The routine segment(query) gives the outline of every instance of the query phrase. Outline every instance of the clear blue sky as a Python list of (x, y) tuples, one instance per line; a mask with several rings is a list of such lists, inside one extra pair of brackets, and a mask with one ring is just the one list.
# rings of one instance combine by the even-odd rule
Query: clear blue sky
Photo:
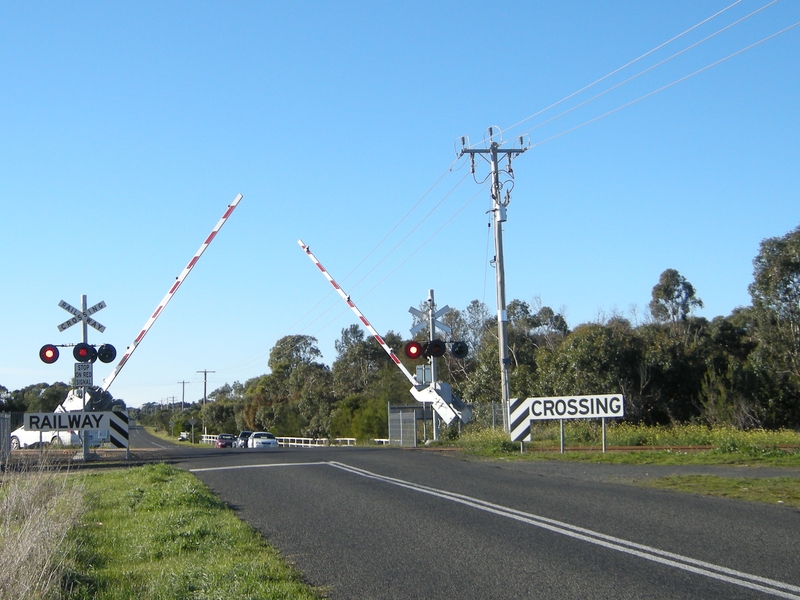
[[(800, 2), (782, 0), (664, 64), (551, 122), (543, 123), (768, 4), (769, 0), (746, 0), (626, 69), (538, 116), (533, 116), (729, 6), (733, 0), (514, 1), (499, 3), (459, 2), (3, 2), (0, 6), (0, 191), (2, 195), (0, 383), (11, 390), (40, 382), (70, 381), (74, 366), (69, 348), (53, 366), (38, 360), (42, 344), (80, 342), (78, 326), (59, 333), (56, 326), (69, 317), (57, 303), (107, 302), (95, 318), (108, 328), (102, 335), (90, 329), (90, 343), (112, 343), (122, 354), (238, 192), (245, 197), (109, 390), (132, 406), (173, 397), (202, 398), (202, 370), (209, 370), (208, 390), (263, 374), (270, 349), (285, 334), (314, 335), (328, 365), (335, 359), (334, 342), (354, 317), (295, 243), (302, 237), (378, 330), (408, 334), (409, 310), (434, 290), (439, 304), (462, 309), (475, 298), (496, 309), (488, 232), (489, 196), (455, 160), (454, 145), (463, 134), (479, 146), (489, 125), (501, 128), (506, 141), (527, 133), (534, 146), (514, 162), (516, 181), (505, 231), (507, 298), (541, 302), (565, 314), (570, 327), (617, 313), (636, 321), (645, 318), (652, 288), (665, 268), (675, 268), (695, 286), (709, 319), (750, 303), (747, 287), (761, 239), (783, 235), (800, 224), (800, 26), (647, 98), (577, 129), (573, 128), (644, 96), (800, 21)], [(97, 384), (114, 366), (95, 364)]]

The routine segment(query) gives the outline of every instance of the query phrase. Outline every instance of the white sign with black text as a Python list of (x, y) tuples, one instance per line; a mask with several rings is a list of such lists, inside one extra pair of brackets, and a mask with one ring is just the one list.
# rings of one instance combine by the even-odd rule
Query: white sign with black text
[(512, 441), (530, 441), (531, 421), (540, 420), (552, 420), (610, 418), (624, 417), (624, 396), (620, 394), (586, 394), (588, 395), (557, 397), (542, 397), (522, 399), (512, 399), (509, 404), (510, 430)]
[(74, 367), (74, 383), (75, 387), (89, 387), (93, 386), (93, 366), (91, 362), (85, 363), (77, 362)]

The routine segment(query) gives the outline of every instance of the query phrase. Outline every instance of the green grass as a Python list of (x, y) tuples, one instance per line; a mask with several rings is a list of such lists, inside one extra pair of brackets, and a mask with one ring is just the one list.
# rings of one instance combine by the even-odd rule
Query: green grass
[[(510, 441), (509, 436), (500, 430), (487, 429), (465, 433), (454, 443), (467, 453), (488, 458), (515, 460), (563, 460), (600, 463), (681, 465), (686, 464), (713, 464), (800, 467), (800, 433), (789, 430), (768, 431), (764, 430), (740, 431), (727, 427), (712, 428), (695, 425), (668, 427), (647, 427), (624, 424), (608, 426), (606, 445), (615, 449), (602, 454), (601, 426), (577, 422), (572, 422), (565, 425), (565, 442), (569, 449), (566, 453), (553, 452), (559, 445), (558, 424), (533, 428), (531, 442), (525, 442), (525, 453), (520, 453), (520, 443)], [(706, 446), (705, 450), (688, 450), (690, 446)]]
[(79, 549), (74, 565), (64, 580), (65, 594), (71, 599), (121, 600), (126, 599), (309, 599), (321, 597), (316, 591), (302, 582), (301, 576), (255, 531), (236, 517), (233, 512), (192, 475), (164, 464), (160, 464), (109, 472), (74, 476), (77, 484), (83, 487), (87, 509), (73, 535)]
[[(624, 446), (622, 450), (600, 452), (599, 431), (585, 424), (569, 423), (566, 427), (567, 444), (574, 447), (565, 453), (542, 450), (559, 446), (558, 426), (542, 427), (533, 430), (533, 442), (526, 444), (526, 452), (521, 454), (519, 442), (511, 442), (509, 436), (500, 430), (473, 431), (463, 436), (455, 443), (468, 454), (498, 460), (556, 460), (594, 463), (656, 465), (727, 465), (761, 467), (800, 467), (800, 450), (796, 447), (800, 442), (800, 433), (788, 430), (770, 431), (738, 431), (728, 427), (712, 428), (693, 425), (671, 427), (649, 428), (624, 424), (607, 428), (607, 446)], [(731, 478), (706, 475), (688, 475), (641, 480), (636, 484), (683, 492), (776, 504), (800, 508), (800, 477), (759, 478)], [(686, 446), (711, 446), (705, 450), (687, 450)]]
[(774, 504), (781, 504), (791, 507), (800, 508), (800, 478), (785, 477), (757, 479), (749, 478), (725, 478), (707, 475), (688, 475), (684, 476), (670, 476), (647, 481), (640, 481), (639, 485), (676, 491)]

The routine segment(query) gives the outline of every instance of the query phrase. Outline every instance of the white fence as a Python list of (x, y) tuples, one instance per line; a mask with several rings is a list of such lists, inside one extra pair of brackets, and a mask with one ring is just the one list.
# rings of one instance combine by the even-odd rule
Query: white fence
[(356, 438), (335, 438), (331, 440), (325, 439), (320, 439), (297, 437), (277, 437), (279, 445), (285, 447), (314, 447), (337, 446), (356, 446)]
[[(285, 447), (315, 447), (338, 446), (356, 446), (356, 438), (335, 438), (331, 440), (325, 439), (319, 439), (299, 437), (276, 437), (280, 446)], [(200, 443), (213, 445), (216, 441), (218, 435), (202, 435)]]

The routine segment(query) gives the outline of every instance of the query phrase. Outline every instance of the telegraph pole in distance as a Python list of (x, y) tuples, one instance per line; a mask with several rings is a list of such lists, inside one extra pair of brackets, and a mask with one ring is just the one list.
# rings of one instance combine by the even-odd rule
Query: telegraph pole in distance
[(184, 381), (182, 381), (177, 383), (183, 384), (182, 385), (182, 394), (181, 411), (185, 410), (184, 409), (185, 391), (185, 384), (190, 382)]
[[(215, 373), (215, 371), (201, 370), (203, 371), (197, 371), (197, 373), (204, 373), (204, 391), (203, 402), (202, 406), (204, 406), (206, 402), (207, 392), (207, 373)], [(203, 435), (207, 434), (204, 422), (203, 423), (203, 430), (204, 428)]]
[[(489, 127), (489, 147), (484, 149), (466, 148), (466, 138), (462, 137), (462, 148), (459, 156), (470, 155), (471, 163), (471, 172), (475, 174), (475, 156), (480, 155), (491, 164), (491, 185), (492, 211), (494, 215), (494, 229), (498, 334), (501, 381), (501, 395), (503, 411), (503, 430), (509, 432), (509, 402), (510, 398), (509, 369), (510, 360), (508, 351), (507, 328), (508, 317), (506, 308), (502, 224), (507, 221), (507, 206), (510, 201), (510, 189), (506, 191), (505, 199), (501, 199), (501, 194), (504, 183), (500, 181), (500, 173), (505, 172), (513, 181), (513, 171), (511, 167), (512, 157), (525, 152), (527, 148), (516, 148), (502, 149), (494, 139), (493, 127)], [(498, 163), (501, 155), (507, 160), (507, 167), (501, 170)], [(520, 147), (523, 141), (520, 136)]]
[(205, 405), (207, 396), (207, 374), (210, 373), (215, 373), (215, 371), (203, 370), (201, 371), (197, 371), (197, 373), (203, 373), (204, 375), (204, 387), (203, 406)]

